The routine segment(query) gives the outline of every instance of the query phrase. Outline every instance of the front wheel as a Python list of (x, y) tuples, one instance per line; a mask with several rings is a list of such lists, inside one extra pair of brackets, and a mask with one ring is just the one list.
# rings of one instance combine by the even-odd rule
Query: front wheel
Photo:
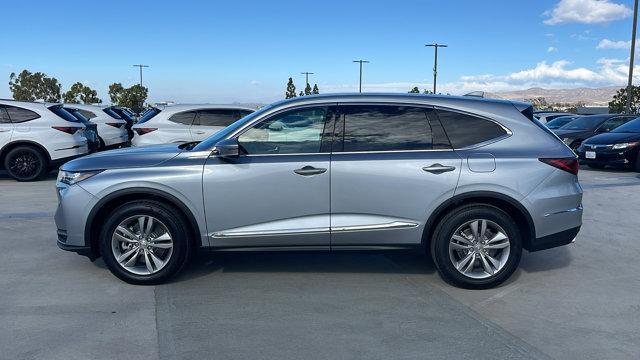
[(163, 283), (180, 271), (189, 260), (192, 249), (191, 242), (187, 234), (190, 234), (189, 228), (183, 216), (173, 208), (161, 202), (146, 200), (126, 203), (115, 210), (108, 216), (100, 235), (100, 249), (106, 265), (113, 274), (122, 280), (132, 284), (142, 284), (146, 285)]
[(44, 175), (48, 168), (47, 158), (37, 148), (30, 146), (17, 146), (9, 151), (5, 157), (4, 166), (8, 174), (15, 179), (19, 181), (33, 181), (38, 179)]
[(522, 243), (520, 233), (517, 226), (510, 216), (500, 209), (489, 205), (476, 204), (461, 207), (454, 210), (445, 216), (435, 230), (431, 245), (431, 254), (438, 270), (444, 280), (456, 286), (474, 289), (490, 288), (499, 285), (510, 277), (518, 266), (522, 251)]

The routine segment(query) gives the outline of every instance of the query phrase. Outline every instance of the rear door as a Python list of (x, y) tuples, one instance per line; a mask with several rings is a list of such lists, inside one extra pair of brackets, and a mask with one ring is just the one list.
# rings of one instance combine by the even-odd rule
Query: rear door
[(6, 144), (10, 142), (14, 126), (11, 122), (5, 106), (0, 104), (0, 148)]
[(454, 195), (461, 166), (461, 159), (450, 147), (443, 130), (431, 107), (404, 105), (366, 104), (340, 104), (335, 126), (335, 140), (332, 147), (331, 170), (331, 249), (347, 248), (351, 246), (370, 247), (402, 247), (420, 244), (425, 224), (432, 211), (439, 205)]
[(239, 119), (236, 110), (232, 109), (203, 109), (198, 111), (198, 115), (196, 117), (190, 130), (194, 141), (201, 141), (223, 128), (229, 125)]
[[(184, 112), (179, 112), (172, 115), (168, 118), (169, 124), (165, 127), (159, 127), (158, 131), (163, 131), (162, 138), (169, 142), (183, 142), (194, 141), (191, 131), (191, 127), (197, 115), (197, 111), (182, 111)], [(151, 122), (146, 124), (151, 127)]]

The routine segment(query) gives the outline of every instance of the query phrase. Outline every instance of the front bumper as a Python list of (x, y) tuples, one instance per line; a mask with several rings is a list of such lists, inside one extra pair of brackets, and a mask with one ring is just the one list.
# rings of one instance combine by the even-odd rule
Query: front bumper
[(70, 186), (61, 186), (56, 188), (59, 202), (54, 216), (58, 237), (57, 242), (59, 247), (64, 250), (73, 251), (83, 255), (90, 256), (91, 252), (90, 244), (85, 240), (85, 225), (89, 213), (98, 199), (77, 184)]
[[(617, 150), (607, 149), (597, 149), (593, 150), (587, 149), (583, 146), (578, 149), (577, 153), (580, 164), (594, 165), (626, 166), (633, 165), (636, 161), (638, 156), (638, 148), (634, 147), (626, 149)], [(595, 151), (596, 159), (586, 159), (586, 151)]]

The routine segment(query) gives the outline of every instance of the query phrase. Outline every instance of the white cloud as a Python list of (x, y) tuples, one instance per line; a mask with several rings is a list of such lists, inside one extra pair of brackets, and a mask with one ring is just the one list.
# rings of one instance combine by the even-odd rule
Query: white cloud
[(549, 47), (548, 47), (547, 51), (548, 53), (557, 52), (557, 48), (552, 46), (551, 46)]
[(261, 82), (257, 80), (251, 80), (250, 83), (250, 85), (256, 86), (261, 84)]
[(631, 45), (631, 40), (627, 41), (614, 41), (605, 38), (605, 39), (601, 40), (597, 46), (596, 48), (599, 49), (630, 49)]
[(543, 22), (548, 25), (554, 25), (566, 23), (583, 23), (587, 24), (600, 23), (604, 23), (628, 17), (632, 15), (632, 10), (623, 4), (614, 3), (608, 0), (560, 0), (553, 9), (542, 14), (549, 17)]

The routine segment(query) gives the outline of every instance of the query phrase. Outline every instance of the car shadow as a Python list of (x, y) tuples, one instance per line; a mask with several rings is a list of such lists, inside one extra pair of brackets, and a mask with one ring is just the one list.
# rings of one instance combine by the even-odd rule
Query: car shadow
[(572, 261), (572, 257), (570, 249), (571, 245), (559, 247), (530, 253), (524, 251), (519, 268), (528, 273), (532, 273), (548, 271), (560, 269), (569, 266)]
[[(40, 179), (37, 181), (48, 180), (55, 180), (57, 177), (57, 169), (53, 170), (45, 175)], [(4, 170), (0, 170), (0, 180), (14, 180), (13, 178), (9, 176), (7, 172)]]

